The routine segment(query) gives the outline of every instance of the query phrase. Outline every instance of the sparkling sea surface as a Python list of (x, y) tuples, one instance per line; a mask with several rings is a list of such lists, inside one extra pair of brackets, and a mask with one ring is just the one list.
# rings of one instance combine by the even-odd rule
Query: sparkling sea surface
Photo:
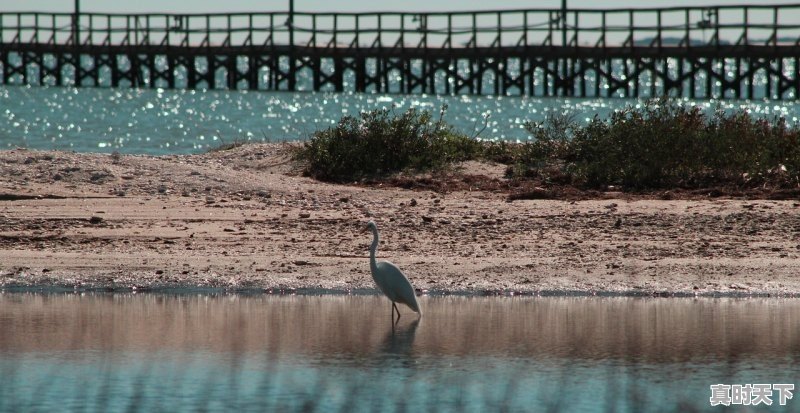
[[(80, 152), (114, 152), (137, 154), (182, 154), (202, 152), (213, 147), (239, 140), (274, 142), (308, 139), (314, 132), (334, 126), (341, 117), (379, 108), (390, 108), (399, 113), (411, 107), (438, 112), (443, 105), (448, 105), (444, 119), (459, 130), (482, 139), (522, 141), (529, 137), (523, 127), (526, 121), (542, 121), (549, 112), (570, 114), (578, 121), (585, 122), (597, 115), (604, 119), (611, 111), (642, 104), (643, 100), (616, 98), (545, 98), (334, 93), (330, 92), (285, 92), (158, 89), (44, 87), (36, 86), (0, 86), (0, 149), (24, 148), (46, 150), (70, 150)], [(684, 100), (685, 104), (698, 105), (709, 111), (746, 109), (756, 116), (784, 116), (791, 124), (800, 119), (800, 105), (793, 101)]]

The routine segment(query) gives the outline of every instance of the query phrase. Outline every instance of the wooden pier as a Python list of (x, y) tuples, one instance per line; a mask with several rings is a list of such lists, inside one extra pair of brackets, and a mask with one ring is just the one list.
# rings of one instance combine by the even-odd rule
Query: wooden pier
[(800, 96), (800, 5), (770, 5), (628, 9), (541, 9), (434, 13), (316, 13), (146, 14), (48, 13), (34, 12), (0, 13), (0, 83), (7, 85), (34, 85), (234, 89), (281, 91), (317, 90), (390, 93), (522, 95), (527, 96), (628, 97), (676, 96), (693, 98), (796, 99)]

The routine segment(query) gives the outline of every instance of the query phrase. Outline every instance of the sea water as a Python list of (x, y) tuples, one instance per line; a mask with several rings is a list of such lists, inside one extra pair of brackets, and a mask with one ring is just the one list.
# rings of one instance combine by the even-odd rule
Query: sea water
[[(220, 145), (237, 141), (273, 142), (306, 140), (316, 131), (335, 126), (343, 116), (358, 116), (360, 112), (383, 108), (399, 113), (411, 108), (432, 111), (438, 119), (441, 108), (446, 107), (443, 119), (460, 131), (480, 139), (522, 141), (530, 138), (524, 124), (543, 120), (550, 114), (566, 115), (583, 124), (596, 116), (603, 118), (613, 111), (643, 104), (644, 100), (615, 98), (540, 98), (497, 96), (402, 95), (390, 94), (315, 92), (286, 92), (159, 89), (46, 87), (36, 86), (0, 86), (0, 149), (26, 148), (44, 150), (68, 150), (80, 152), (113, 152), (154, 155), (199, 153)], [(685, 104), (697, 105), (706, 110), (749, 110), (754, 116), (785, 117), (791, 124), (800, 119), (800, 105), (793, 101), (684, 100)]]

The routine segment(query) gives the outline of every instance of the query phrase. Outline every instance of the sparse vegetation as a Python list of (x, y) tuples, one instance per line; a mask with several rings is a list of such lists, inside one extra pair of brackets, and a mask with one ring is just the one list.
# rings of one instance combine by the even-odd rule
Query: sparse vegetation
[(219, 145), (209, 147), (207, 150), (208, 153), (230, 150), (240, 147), (248, 143), (250, 141), (245, 138), (237, 138), (230, 142), (226, 142), (221, 136)]
[(710, 115), (693, 106), (685, 106), (676, 101), (661, 98), (616, 112), (607, 119), (596, 118), (581, 126), (571, 116), (551, 115), (541, 122), (530, 122), (525, 125), (532, 138), (526, 143), (479, 141), (456, 131), (443, 120), (444, 107), (436, 121), (430, 112), (411, 109), (399, 116), (386, 109), (363, 113), (359, 117), (346, 116), (334, 127), (318, 132), (296, 154), (295, 158), (304, 162), (306, 174), (322, 180), (341, 182), (384, 177), (403, 170), (422, 171), (440, 169), (454, 162), (473, 159), (484, 159), (509, 165), (508, 177), (518, 181), (532, 180), (541, 185), (568, 185), (585, 189), (602, 189), (612, 186), (625, 190), (693, 189), (717, 186), (788, 188), (800, 189), (800, 129), (781, 118), (768, 119), (754, 116), (744, 111), (729, 113), (719, 110)]
[(387, 109), (381, 109), (363, 113), (358, 117), (346, 116), (335, 126), (325, 130), (316, 132), (310, 140), (298, 150), (295, 157), (305, 163), (305, 173), (321, 180), (343, 182), (385, 176), (404, 170), (422, 171), (438, 169), (457, 161), (472, 159), (478, 156), (482, 149), (480, 142), (456, 131), (442, 119), (447, 108), (443, 106), (437, 120), (429, 111), (410, 109), (399, 115)]
[(719, 110), (709, 117), (697, 107), (686, 107), (674, 102), (663, 99), (647, 102), (642, 108), (629, 108), (615, 113), (607, 120), (595, 118), (582, 128), (565, 117), (555, 117), (541, 123), (528, 123), (527, 128), (534, 138), (522, 150), (516, 168), (530, 174), (546, 175), (555, 171), (581, 187), (596, 188), (617, 185), (625, 189), (636, 190), (671, 188), (698, 188), (719, 185), (793, 187), (800, 185), (800, 129), (789, 126), (783, 118), (768, 119), (755, 117), (744, 111), (728, 113)]

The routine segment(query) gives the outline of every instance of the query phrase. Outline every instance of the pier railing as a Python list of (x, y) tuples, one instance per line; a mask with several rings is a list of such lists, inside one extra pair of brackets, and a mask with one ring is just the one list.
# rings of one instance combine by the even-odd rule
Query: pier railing
[(447, 48), (557, 46), (564, 47), (619, 47), (641, 45), (665, 47), (719, 46), (728, 44), (751, 45), (800, 44), (800, 4), (794, 5), (765, 5), (618, 9), (607, 10), (591, 9), (551, 9), (418, 13), (324, 13), (286, 12), (199, 14), (130, 14), (11, 12), (0, 13), (0, 43), (68, 45), (227, 46), (288, 46), (291, 37), (295, 46), (334, 48)]
[(394, 93), (455, 93), (546, 96), (627, 97), (666, 96), (800, 99), (800, 3), (788, 5), (752, 5), (696, 7), (601, 9), (540, 9), (415, 13), (393, 12), (367, 13), (329, 13), (283, 12), (200, 14), (139, 14), (0, 12), (0, 84), (213, 88), (273, 90), (322, 90)]

